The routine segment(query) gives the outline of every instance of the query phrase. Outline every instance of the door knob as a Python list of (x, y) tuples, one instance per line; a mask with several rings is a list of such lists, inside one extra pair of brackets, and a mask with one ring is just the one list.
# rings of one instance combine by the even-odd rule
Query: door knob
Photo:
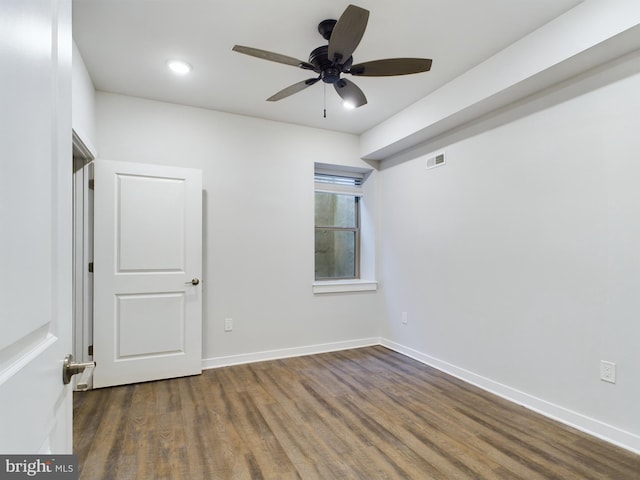
[(195, 286), (199, 284), (200, 282), (201, 281), (197, 278), (193, 278), (190, 282), (185, 282), (185, 285), (193, 285)]
[(63, 383), (66, 385), (70, 383), (72, 376), (76, 374), (81, 373), (87, 368), (91, 367), (95, 367), (95, 362), (79, 363), (73, 363), (73, 355), (69, 354), (64, 358), (63, 369)]

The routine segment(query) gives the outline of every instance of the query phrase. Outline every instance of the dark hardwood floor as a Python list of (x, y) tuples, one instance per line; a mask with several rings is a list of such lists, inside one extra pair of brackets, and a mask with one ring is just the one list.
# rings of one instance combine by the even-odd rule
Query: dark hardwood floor
[(421, 479), (563, 479), (640, 479), (640, 457), (546, 418), (383, 347), (370, 347), (360, 349), (208, 370), (198, 376), (76, 393), (74, 400), (74, 450), (78, 455), (81, 480), (115, 479), (121, 480), (204, 479)]

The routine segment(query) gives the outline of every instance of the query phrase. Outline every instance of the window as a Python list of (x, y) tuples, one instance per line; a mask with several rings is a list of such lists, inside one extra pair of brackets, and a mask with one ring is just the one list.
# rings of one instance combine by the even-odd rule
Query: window
[(315, 280), (333, 280), (356, 279), (360, 278), (360, 201), (362, 194), (363, 174), (348, 172), (331, 172), (316, 169), (315, 176)]

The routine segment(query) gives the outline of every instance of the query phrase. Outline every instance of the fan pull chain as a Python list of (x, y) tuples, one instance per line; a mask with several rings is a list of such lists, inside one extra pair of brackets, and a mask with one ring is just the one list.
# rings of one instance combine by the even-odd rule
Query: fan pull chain
[(327, 116), (326, 111), (326, 83), (323, 82), (324, 100), (324, 118), (328, 117)]

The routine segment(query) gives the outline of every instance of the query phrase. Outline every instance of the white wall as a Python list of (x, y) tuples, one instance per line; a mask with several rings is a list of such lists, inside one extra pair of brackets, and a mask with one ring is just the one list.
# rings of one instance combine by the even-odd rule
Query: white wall
[(80, 52), (74, 41), (72, 55), (72, 128), (90, 150), (95, 154), (95, 140), (96, 136), (95, 119), (95, 89)]
[[(314, 161), (364, 167), (370, 166), (358, 159), (358, 139), (354, 136), (240, 116), (98, 92), (96, 98), (98, 158), (181, 166), (203, 169), (204, 182), (204, 336), (203, 355), (208, 366), (270, 357), (263, 352), (284, 349), (275, 356), (366, 344), (377, 339), (381, 313), (377, 293), (313, 295), (314, 265), (314, 207), (313, 184)], [(234, 330), (225, 334), (223, 330), (226, 317), (234, 319)], [(367, 182), (376, 182), (376, 171)]]
[[(388, 344), (478, 384), (640, 452), (640, 320), (640, 247), (640, 141), (638, 115), (640, 108), (640, 69), (636, 56), (526, 103), (431, 144), (431, 150), (446, 152), (446, 166), (425, 170), (425, 156), (411, 159), (409, 155), (384, 162), (379, 175), (381, 195), (381, 277), (386, 315), (382, 333)], [(599, 381), (599, 360), (617, 362), (618, 380), (615, 385)], [(408, 312), (408, 325), (401, 325), (401, 312)], [(611, 70), (621, 73), (612, 81)]]

